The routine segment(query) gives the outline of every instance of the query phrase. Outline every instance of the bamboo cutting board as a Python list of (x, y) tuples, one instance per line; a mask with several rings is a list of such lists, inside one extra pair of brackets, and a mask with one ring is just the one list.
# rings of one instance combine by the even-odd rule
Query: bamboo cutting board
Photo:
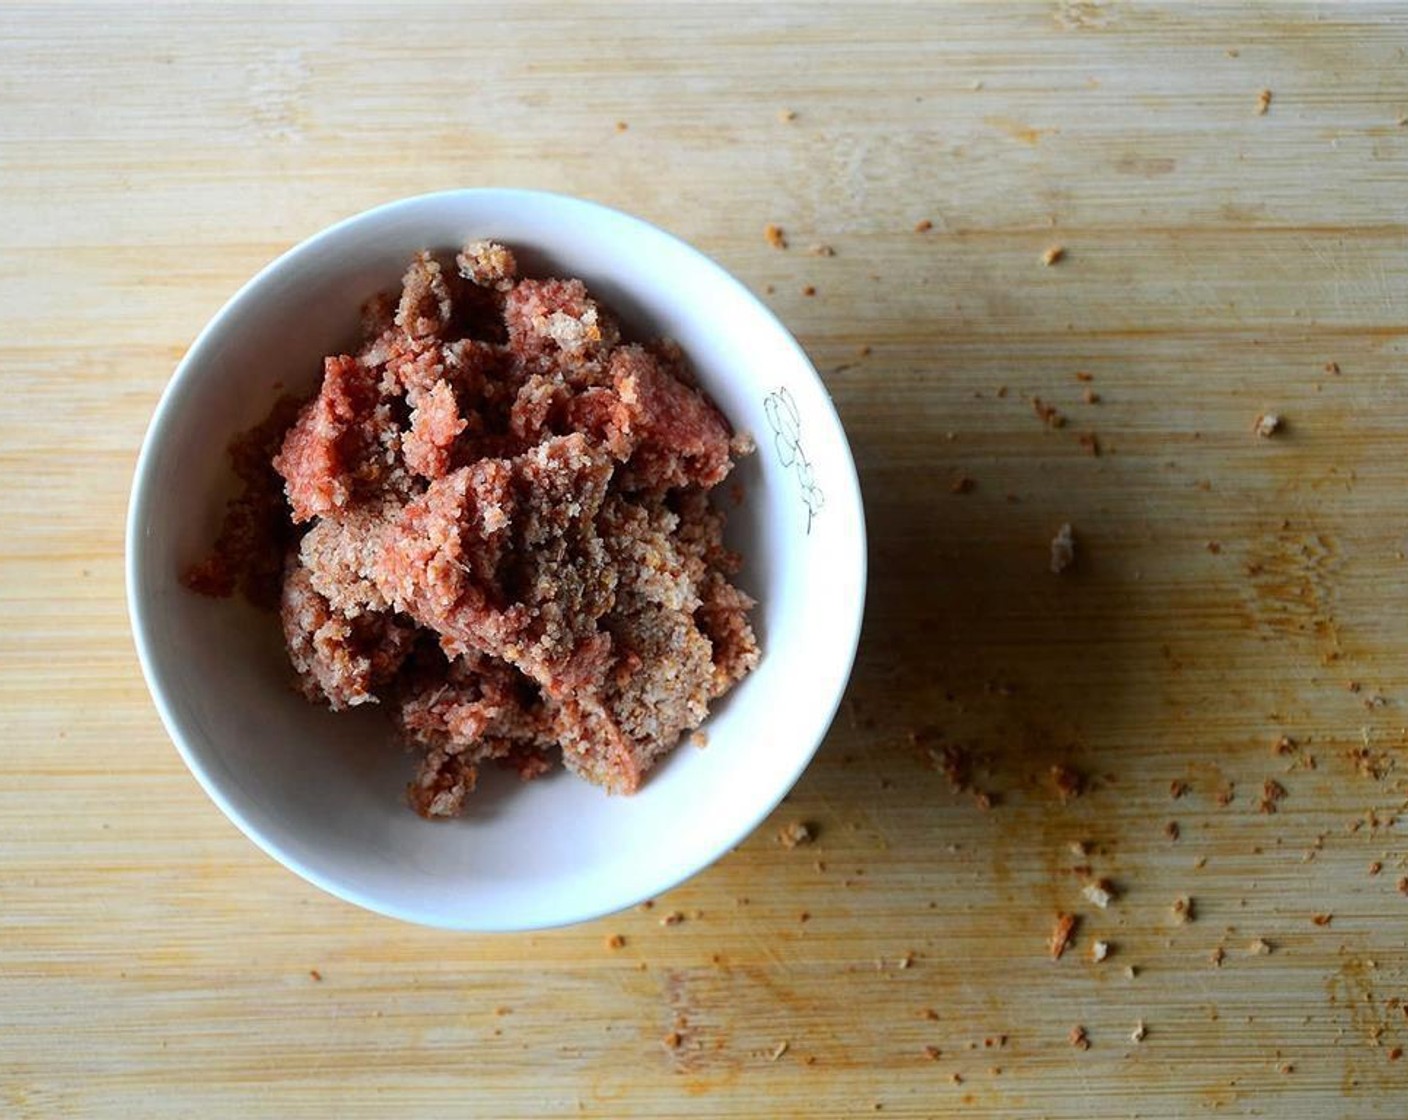
[[(638, 1116), (1402, 1116), (1408, 1107), (1408, 851), (1404, 837), (1408, 663), (1408, 20), (1394, 5), (1035, 5), (284, 8), (5, 6), (0, 23), (0, 726), (0, 1114), (7, 1117)], [(262, 263), (333, 220), (396, 196), (467, 185), (530, 185), (582, 195), (640, 214), (704, 248), (766, 297), (816, 359), (850, 431), (867, 499), (872, 563), (865, 636), (843, 716), (788, 803), (737, 851), (648, 910), (539, 936), (477, 938), (404, 927), (328, 899), (256, 852), (201, 794), (162, 732), (135, 664), (122, 595), (122, 518), (137, 446), (163, 383), (200, 326)], [(1053, 576), (1049, 541), (1064, 522), (1075, 528), (1076, 565)], [(1058, 912), (1078, 917), (1071, 947), (1054, 962), (1047, 944)], [(814, 826), (814, 843), (788, 850), (775, 837), (792, 820)], [(1268, 411), (1282, 422), (1270, 439), (1250, 429)]]

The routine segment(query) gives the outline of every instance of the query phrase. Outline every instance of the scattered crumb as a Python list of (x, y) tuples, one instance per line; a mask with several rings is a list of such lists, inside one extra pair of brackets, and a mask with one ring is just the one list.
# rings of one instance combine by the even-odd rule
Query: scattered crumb
[(1287, 796), (1287, 791), (1280, 783), (1272, 779), (1268, 779), (1264, 782), (1262, 794), (1258, 807), (1259, 811), (1264, 814), (1273, 814), (1277, 812), (1279, 802)]
[(685, 920), (684, 914), (677, 910), (666, 914), (659, 919), (660, 926), (672, 926), (680, 924)]
[(914, 227), (914, 232), (919, 233), (924, 233), (933, 229), (933, 222), (926, 218), (917, 222)]
[(1107, 959), (1111, 951), (1111, 947), (1109, 942), (1102, 940), (1097, 940), (1092, 944), (1091, 951), (1091, 959), (1095, 962), (1102, 962)]
[(1184, 796), (1190, 790), (1187, 781), (1175, 780), (1170, 783), (1170, 796), (1174, 799), (1178, 799)]
[(1167, 839), (1174, 842), (1179, 840), (1181, 832), (1180, 827), (1177, 821), (1168, 821), (1164, 828), (1164, 834)]
[(709, 741), (707, 733), (701, 730), (696, 730), (689, 735), (689, 740), (692, 745), (701, 749), (707, 747)]
[(1087, 371), (1080, 370), (1076, 372), (1074, 376), (1078, 381), (1086, 383), (1094, 381), (1094, 375)]
[(939, 1016), (936, 1010), (932, 1008), (926, 1008), (923, 1013), (923, 1018), (929, 1021), (939, 1021)]
[(896, 961), (896, 966), (900, 969), (909, 969), (912, 965), (914, 961), (914, 953), (908, 952)]
[(793, 121), (797, 118), (798, 113), (790, 108), (784, 108), (779, 111), (778, 116), (779, 120), (784, 123), (789, 123)]
[(926, 1045), (923, 1050), (924, 1056), (931, 1061), (936, 1061), (941, 1057), (942, 1051), (937, 1047), (930, 1045)]
[(321, 972), (317, 969), (309, 969), (309, 975), (314, 982), (321, 982), (323, 978)]
[(1078, 436), (1078, 441), (1080, 445), (1087, 454), (1093, 457), (1099, 457), (1101, 453), (1100, 445), (1097, 436), (1093, 433), (1086, 433)]
[(1368, 874), (1371, 876), (1376, 876), (1381, 873), (1383, 866), (1381, 861), (1374, 860), (1370, 863), (1368, 869)]
[(1210, 951), (1209, 957), (1211, 964), (1216, 968), (1220, 968), (1225, 960), (1226, 954), (1224, 949), (1219, 946)]
[(1277, 1072), (1283, 1075), (1288, 1075), (1294, 1073), (1296, 1068), (1294, 1064), (1289, 1062), (1284, 1062), (1277, 1066)]
[(1195, 903), (1190, 897), (1181, 896), (1176, 898), (1171, 907), (1171, 911), (1174, 921), (1180, 925), (1187, 924), (1195, 920)]
[(1144, 1021), (1141, 1019), (1136, 1021), (1135, 1026), (1130, 1036), (1132, 1042), (1137, 1043), (1142, 1043), (1147, 1036), (1147, 1028)]
[(956, 495), (966, 494), (972, 491), (976, 485), (975, 480), (965, 474), (961, 474), (954, 479), (950, 486), (950, 492)]
[(817, 289), (812, 285), (807, 285), (802, 288), (802, 294), (807, 297), (812, 297), (816, 295)]
[(1235, 799), (1235, 783), (1229, 781), (1222, 789), (1218, 790), (1214, 797), (1215, 802), (1221, 807), (1225, 807), (1232, 803)]
[(1272, 747), (1273, 754), (1280, 756), (1286, 756), (1294, 753), (1296, 746), (1296, 741), (1287, 735), (1282, 735)]
[(1035, 415), (1050, 428), (1058, 429), (1065, 426), (1065, 419), (1055, 406), (1043, 401), (1040, 397), (1033, 396), (1030, 400)]
[(1388, 1051), (1388, 1058), (1392, 1061), (1397, 1061), (1401, 1059), (1404, 1053), (1403, 1048), (1399, 1046), (1395, 1046)]
[(1064, 247), (1059, 245), (1052, 245), (1043, 252), (1041, 258), (1042, 263), (1047, 266), (1051, 266), (1060, 262), (1065, 256), (1066, 251)]
[(679, 1031), (672, 1030), (663, 1037), (663, 1044), (669, 1049), (674, 1050), (679, 1048), (683, 1042), (683, 1038)]
[(995, 392), (995, 396), (1000, 399), (1004, 399), (1008, 393), (1008, 387), (1005, 385), (1000, 385)]
[(615, 129), (618, 133), (627, 131), (629, 127), (628, 122), (622, 120), (618, 120), (615, 125)]
[(1072, 855), (1078, 858), (1084, 858), (1089, 855), (1090, 849), (1086, 841), (1082, 840), (1071, 841), (1068, 847)]
[(1401, 894), (1408, 895), (1408, 876), (1401, 876), (1397, 883), (1397, 889)]
[(639, 904), (638, 909), (642, 911), (648, 911), (654, 907), (655, 903), (653, 899), (648, 899)]
[(1071, 567), (1075, 560), (1075, 542), (1071, 525), (1063, 522), (1051, 543), (1050, 569), (1055, 574), (1061, 574)]
[(1281, 430), (1282, 424), (1280, 416), (1276, 413), (1263, 413), (1257, 417), (1253, 427), (1254, 434), (1262, 438), (1270, 438)]
[(1333, 919), (1333, 914), (1329, 913), (1317, 913), (1312, 916), (1312, 921), (1314, 925), (1321, 927), (1326, 927), (1330, 925)]
[(1325, 373), (1335, 376), (1339, 376), (1342, 371), (1338, 363), (1334, 361), (1330, 361), (1325, 364), (1324, 369)]
[(764, 230), (764, 236), (769, 245), (775, 249), (784, 250), (788, 248), (788, 243), (784, 230), (776, 224), (767, 224)]
[(862, 345), (856, 348), (856, 355), (859, 357), (868, 357), (872, 352), (872, 347), (869, 345)]
[(1086, 884), (1082, 892), (1083, 896), (1094, 905), (1101, 909), (1107, 909), (1111, 901), (1118, 897), (1112, 883), (1107, 879), (1100, 879)]
[(1068, 1036), (1068, 1041), (1071, 1046), (1084, 1051), (1089, 1050), (1091, 1045), (1086, 1029), (1080, 1025), (1073, 1026)]
[(808, 252), (812, 255), (822, 257), (834, 257), (836, 254), (834, 248), (827, 244), (819, 243), (809, 247)]
[(1058, 912), (1049, 941), (1050, 958), (1054, 961), (1059, 959), (1071, 944), (1078, 921), (1077, 916)]
[(1258, 91), (1256, 105), (1256, 114), (1260, 116), (1266, 115), (1270, 107), (1273, 95), (1271, 90), (1264, 88)]
[(618, 933), (614, 933), (605, 938), (605, 944), (608, 949), (613, 950), (618, 950), (624, 947), (626, 943), (625, 937)]
[[(1076, 797), (1083, 792), (1085, 785), (1084, 777), (1080, 772), (1065, 764), (1055, 764), (1050, 769), (1050, 777), (1058, 795), (1063, 803)], [(1053, 571), (1058, 571), (1055, 565), (1055, 542), (1053, 542)]]
[(1126, 979), (1131, 980), (1135, 979), (1138, 974), (1138, 969), (1135, 965), (1131, 964), (1126, 966), (1124, 973)]
[(955, 1072), (950, 1074), (950, 1082), (955, 1085), (959, 1085), (963, 1084), (963, 1079), (960, 1073)]
[(807, 823), (800, 821), (793, 821), (784, 826), (777, 834), (777, 840), (780, 845), (789, 850), (810, 843), (814, 837), (813, 829)]
[(1084, 404), (1091, 405), (1098, 403), (1101, 399), (1098, 393), (1092, 389), (1088, 388), (1084, 390), (1082, 397)]
[(768, 1053), (769, 1061), (775, 1062), (781, 1058), (790, 1048), (790, 1042), (787, 1040), (782, 1040)]
[(1248, 952), (1254, 955), (1269, 955), (1273, 952), (1273, 948), (1272, 944), (1262, 938), (1256, 938), (1248, 945)]

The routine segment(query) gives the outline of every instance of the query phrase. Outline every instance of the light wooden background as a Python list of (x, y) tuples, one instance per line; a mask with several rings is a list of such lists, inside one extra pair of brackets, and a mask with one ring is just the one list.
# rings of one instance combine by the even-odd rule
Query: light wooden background
[[(0, 1041), (0, 1114), (7, 1117), (652, 1116), (1402, 1116), (1408, 1107), (1408, 904), (1403, 826), (1408, 635), (1408, 20), (1401, 5), (1053, 4), (1020, 6), (500, 5), (490, 8), (215, 8), (201, 5), (0, 7)], [(206, 801), (160, 729), (133, 657), (122, 593), (122, 523), (135, 452), (158, 394), (190, 339), (239, 284), (281, 250), (339, 217), (399, 196), (463, 184), (560, 189), (628, 209), (694, 242), (763, 293), (816, 359), (850, 431), (867, 498), (873, 561), (866, 631), (845, 713), (787, 805), (736, 853), (646, 911), (540, 936), (478, 938), (407, 928), (326, 898), (261, 855)], [(972, 751), (991, 810), (951, 788), (926, 753), (950, 743)], [(1076, 526), (1078, 568), (1051, 576), (1047, 543), (1063, 520)], [(1075, 946), (1054, 964), (1045, 944), (1058, 909), (1083, 915)], [(1081, 898), (1081, 862), (1120, 890), (1105, 912)], [(1049, 781), (1052, 765), (1074, 766), (1089, 789), (1063, 805)], [(814, 823), (818, 842), (789, 852), (773, 836), (790, 819)], [(1275, 816), (1257, 811), (1268, 778), (1287, 791)], [(1249, 432), (1268, 408), (1286, 421), (1271, 441)], [(1068, 417), (1051, 431), (1032, 412), (1033, 394)], [(765, 224), (783, 225), (793, 248), (769, 248)], [(1174, 924), (1176, 897), (1193, 898), (1195, 921)]]

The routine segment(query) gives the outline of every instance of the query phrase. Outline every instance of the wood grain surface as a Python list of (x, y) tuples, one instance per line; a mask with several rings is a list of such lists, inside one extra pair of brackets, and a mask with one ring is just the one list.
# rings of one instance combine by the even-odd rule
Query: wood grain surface
[[(508, 1117), (1191, 1116), (1403, 1116), (1408, 1109), (1408, 851), (1404, 838), (1408, 620), (1408, 18), (1390, 4), (679, 5), (424, 7), (3, 6), (0, 20), (0, 1115), (7, 1117)], [(137, 447), (162, 385), (199, 327), (260, 265), (333, 220), (400, 195), (473, 184), (538, 186), (598, 199), (654, 221), (712, 254), (768, 300), (813, 355), (849, 428), (867, 501), (873, 560), (865, 634), (844, 714), (791, 798), (755, 837), (653, 908), (539, 936), (470, 937), (401, 926), (328, 898), (259, 854), (203, 796), (162, 731), (136, 666), (122, 595), (122, 520)], [(1049, 540), (1064, 521), (1075, 526), (1077, 566), (1051, 574)], [(1054, 962), (1047, 943), (1058, 911), (1079, 916), (1073, 945)], [(775, 837), (793, 819), (814, 825), (816, 842), (789, 851)], [(1066, 766), (1085, 788), (1062, 800), (1052, 768)], [(1082, 889), (1103, 877), (1116, 894), (1103, 910)], [(1267, 410), (1284, 422), (1269, 440), (1250, 431)], [(1040, 419), (1031, 397), (1059, 409), (1061, 428)], [(791, 248), (769, 247), (766, 224), (782, 225)]]

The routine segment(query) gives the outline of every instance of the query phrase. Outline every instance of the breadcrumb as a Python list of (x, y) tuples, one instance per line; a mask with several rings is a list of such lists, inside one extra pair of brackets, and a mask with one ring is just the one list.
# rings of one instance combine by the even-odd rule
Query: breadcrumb
[(823, 257), (834, 257), (836, 254), (834, 248), (827, 244), (820, 243), (810, 246), (808, 252), (812, 255)]
[(1063, 523), (1051, 543), (1050, 550), (1050, 568), (1053, 574), (1061, 574), (1070, 568), (1076, 559), (1075, 542), (1071, 523)]
[(927, 218), (919, 221), (915, 224), (914, 229), (915, 233), (924, 233), (933, 229), (933, 222)]
[(1272, 100), (1273, 95), (1270, 89), (1264, 88), (1258, 91), (1256, 103), (1256, 115), (1261, 116), (1266, 115), (1269, 110)]
[(1090, 1049), (1091, 1045), (1086, 1029), (1081, 1025), (1073, 1026), (1068, 1036), (1068, 1041), (1071, 1046), (1081, 1050), (1086, 1051)]
[(1254, 434), (1261, 438), (1270, 438), (1279, 432), (1282, 427), (1282, 422), (1280, 417), (1277, 413), (1272, 412), (1259, 415), (1253, 427)]
[(795, 120), (798, 116), (797, 112), (789, 108), (784, 108), (779, 111), (778, 116), (779, 120), (784, 123), (789, 123)]
[(789, 850), (810, 843), (814, 836), (813, 830), (807, 823), (800, 821), (793, 821), (784, 826), (777, 834), (777, 840), (780, 845)]
[(618, 950), (624, 947), (626, 943), (625, 937), (617, 932), (608, 936), (605, 940), (605, 944), (608, 949), (614, 950)]
[(1107, 879), (1100, 879), (1086, 884), (1082, 891), (1083, 897), (1100, 909), (1107, 909), (1111, 901), (1118, 897), (1112, 883)]
[(1248, 951), (1253, 955), (1269, 955), (1273, 952), (1273, 948), (1272, 944), (1262, 938), (1256, 938), (1248, 945)]
[(679, 1048), (683, 1041), (682, 1035), (676, 1030), (672, 1030), (666, 1034), (662, 1040), (664, 1045), (669, 1049), (674, 1050)]
[(1050, 769), (1050, 777), (1058, 795), (1063, 803), (1074, 798), (1079, 797), (1084, 790), (1085, 782), (1083, 775), (1072, 767), (1064, 764), (1055, 764)]
[(1327, 927), (1333, 922), (1333, 914), (1329, 913), (1317, 913), (1312, 916), (1312, 921), (1314, 925), (1321, 927)]
[(1034, 396), (1029, 399), (1034, 413), (1044, 424), (1053, 429), (1058, 429), (1065, 426), (1065, 418), (1056, 407), (1044, 401), (1040, 397)]
[(1041, 257), (1042, 263), (1047, 266), (1055, 265), (1065, 258), (1066, 250), (1062, 245), (1052, 245), (1045, 250)]
[(782, 1040), (770, 1051), (768, 1057), (770, 1062), (777, 1062), (790, 1048), (790, 1042), (787, 1040)]
[(788, 242), (783, 229), (777, 224), (767, 224), (764, 230), (764, 236), (769, 245), (775, 249), (784, 250), (788, 248)]
[(660, 926), (672, 926), (680, 924), (685, 920), (684, 914), (677, 910), (663, 915), (659, 920)]
[(1111, 947), (1109, 942), (1102, 940), (1097, 940), (1092, 944), (1091, 951), (1091, 959), (1097, 963), (1102, 962), (1107, 959), (1111, 951)]
[(1132, 1042), (1137, 1043), (1142, 1043), (1147, 1036), (1147, 1028), (1144, 1020), (1140, 1019), (1136, 1023), (1130, 1037)]
[(1175, 899), (1171, 907), (1171, 913), (1175, 923), (1180, 925), (1187, 924), (1195, 920), (1196, 915), (1194, 899), (1186, 896), (1181, 896)]
[(1170, 797), (1173, 799), (1179, 799), (1185, 795), (1189, 790), (1189, 786), (1186, 781), (1174, 779), (1170, 784)]
[(1073, 939), (1073, 935), (1078, 923), (1078, 918), (1074, 915), (1058, 912), (1049, 941), (1050, 958), (1054, 961), (1060, 959), (1070, 945)]
[(1258, 807), (1260, 812), (1264, 814), (1275, 814), (1278, 810), (1278, 805), (1287, 795), (1286, 789), (1278, 782), (1268, 778), (1264, 783), (1262, 795)]

